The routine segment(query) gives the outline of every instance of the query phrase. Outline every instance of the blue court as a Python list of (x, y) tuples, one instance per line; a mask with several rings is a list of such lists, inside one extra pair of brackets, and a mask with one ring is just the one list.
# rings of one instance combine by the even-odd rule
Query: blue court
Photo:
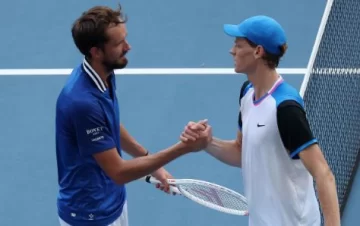
[[(275, 0), (234, 1), (207, 0), (189, 1), (142, 0), (120, 2), (129, 17), (128, 28), (128, 40), (133, 49), (128, 53), (129, 68), (233, 68), (233, 62), (229, 52), (234, 41), (223, 34), (222, 27), (223, 23), (237, 23), (244, 18), (257, 14), (265, 14), (276, 18), (286, 29), (289, 41), (288, 53), (281, 63), (280, 68), (306, 68), (309, 59), (326, 2), (309, 0)], [(64, 75), (30, 76), (0, 76), (1, 131), (0, 140), (0, 225), (19, 226), (27, 225), (46, 226), (58, 225), (56, 210), (57, 178), (55, 155), (55, 101), (66, 79)], [(215, 136), (226, 139), (232, 139), (236, 136), (239, 92), (241, 85), (246, 78), (242, 75), (118, 75), (117, 80), (117, 91), (120, 104), (121, 121), (133, 136), (153, 153), (176, 143), (183, 128), (189, 120), (209, 119)], [(73, 21), (84, 11), (90, 7), (101, 4), (116, 7), (116, 1), (54, 1), (33, 1), (19, 0), (4, 2), (0, 20), (2, 29), (0, 59), (0, 69), (35, 69), (72, 68), (81, 63), (82, 58), (72, 41), (70, 29)], [(128, 193), (130, 226), (193, 226), (217, 225), (228, 226), (247, 226), (247, 218), (223, 214), (203, 207), (180, 197), (169, 196), (142, 182), (134, 182), (127, 185)], [(226, 186), (242, 193), (241, 170), (227, 166), (200, 152), (187, 155), (165, 166), (174, 177), (202, 179)], [(358, 220), (357, 211), (360, 207), (360, 180), (357, 176), (343, 219), (343, 226), (357, 225)], [(303, 74), (285, 74), (285, 79), (299, 90), (303, 78)]]

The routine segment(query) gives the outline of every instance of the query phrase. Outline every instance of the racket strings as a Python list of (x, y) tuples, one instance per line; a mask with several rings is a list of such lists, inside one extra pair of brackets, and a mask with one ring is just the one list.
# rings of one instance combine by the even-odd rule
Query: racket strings
[(219, 187), (213, 187), (204, 185), (196, 184), (182, 184), (179, 188), (182, 192), (188, 194), (186, 195), (191, 197), (208, 203), (214, 205), (224, 208), (229, 209), (242, 211), (247, 210), (247, 203), (244, 197), (240, 196), (236, 193), (230, 191), (226, 189)]

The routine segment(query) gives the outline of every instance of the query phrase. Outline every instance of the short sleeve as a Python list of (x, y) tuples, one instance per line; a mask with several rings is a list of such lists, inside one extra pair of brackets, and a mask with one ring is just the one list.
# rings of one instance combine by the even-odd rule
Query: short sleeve
[(116, 146), (110, 130), (106, 122), (105, 114), (98, 102), (94, 101), (95, 102), (85, 101), (87, 102), (76, 103), (73, 109), (72, 117), (74, 125), (77, 143), (81, 154), (84, 155), (90, 155), (110, 149)]
[(289, 152), (290, 157), (294, 159), (299, 159), (299, 153), (311, 145), (317, 143), (317, 140), (314, 136), (310, 128), (306, 115), (305, 111), (302, 106), (295, 101), (291, 100), (283, 101), (278, 107), (277, 112), (277, 117), (278, 127), (282, 141), (285, 147)]
[[(242, 85), (241, 90), (240, 88), (239, 100), (239, 110), (241, 105), (241, 100), (242, 98), (246, 93), (249, 87), (250, 83), (250, 81), (246, 80), (248, 81), (245, 81)], [(239, 111), (238, 116), (238, 127), (241, 132), (242, 129), (242, 121), (241, 110), (240, 110)]]

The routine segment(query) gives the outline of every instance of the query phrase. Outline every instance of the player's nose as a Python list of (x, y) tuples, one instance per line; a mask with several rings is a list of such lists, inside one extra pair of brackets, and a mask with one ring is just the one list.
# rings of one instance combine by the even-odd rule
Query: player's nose
[(234, 56), (235, 54), (234, 47), (232, 47), (229, 51), (230, 54)]
[(131, 46), (127, 40), (125, 42), (126, 45), (125, 46), (126, 51), (130, 50), (131, 48)]

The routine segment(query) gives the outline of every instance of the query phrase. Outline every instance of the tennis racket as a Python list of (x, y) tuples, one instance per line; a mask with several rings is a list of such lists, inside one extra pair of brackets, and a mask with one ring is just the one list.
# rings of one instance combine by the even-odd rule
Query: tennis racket
[[(170, 186), (170, 192), (176, 194), (181, 195), (197, 203), (204, 206), (224, 213), (236, 215), (244, 216), (248, 215), (248, 208), (246, 198), (242, 195), (230, 189), (210, 182), (192, 179), (168, 179), (168, 184), (172, 186)], [(142, 178), (144, 180), (148, 183), (153, 184), (160, 184), (162, 183), (150, 175)]]

